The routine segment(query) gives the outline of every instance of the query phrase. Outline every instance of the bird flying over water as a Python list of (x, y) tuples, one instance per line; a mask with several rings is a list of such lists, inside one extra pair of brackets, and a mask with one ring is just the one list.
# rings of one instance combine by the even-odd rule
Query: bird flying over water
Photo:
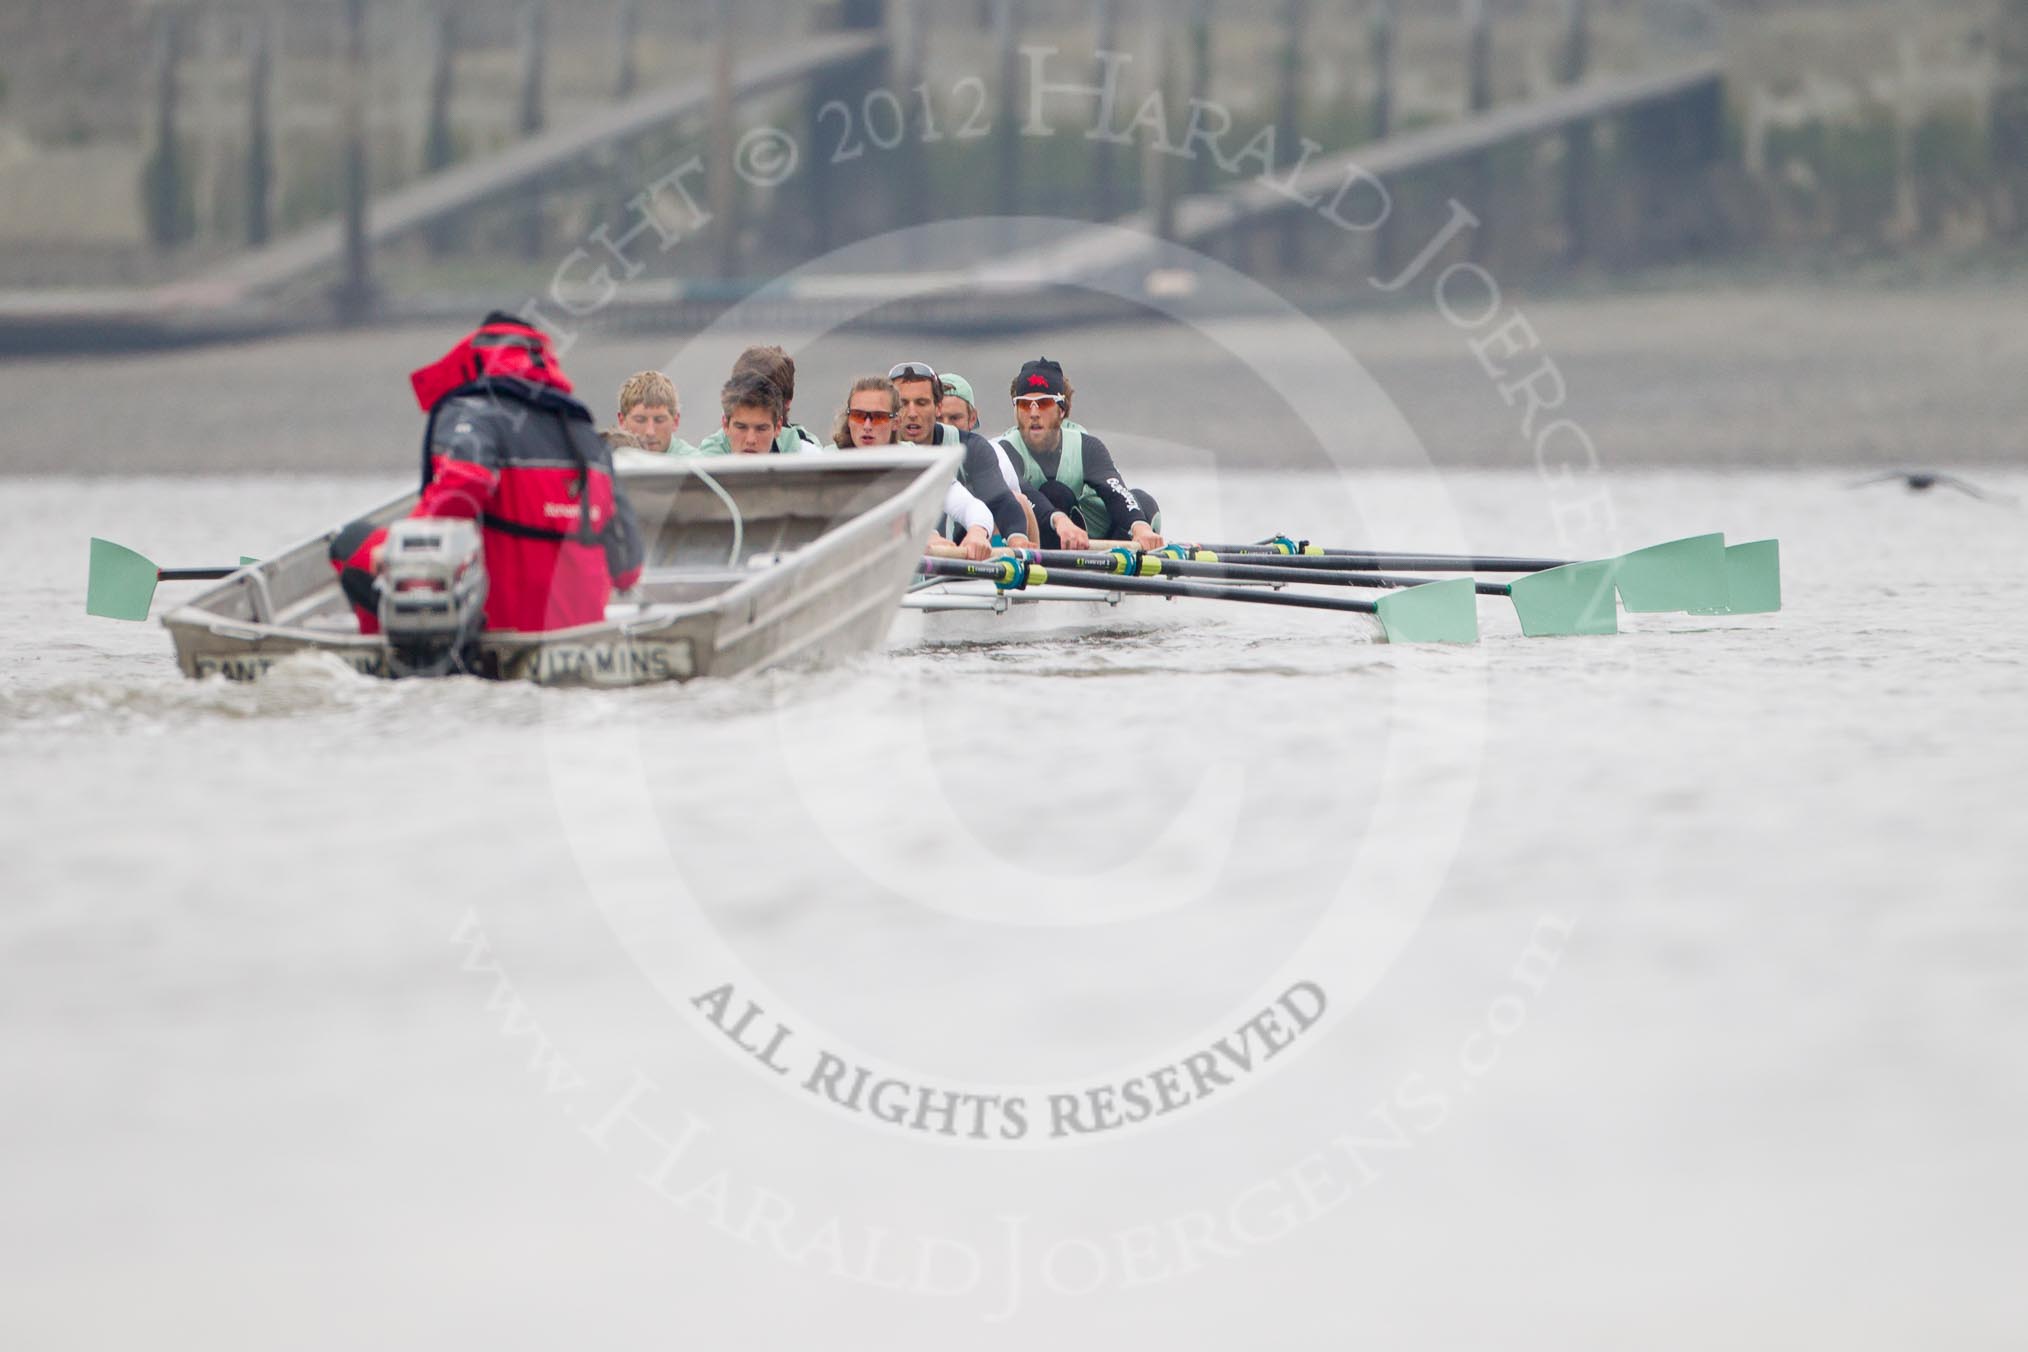
[(1900, 481), (1912, 492), (1924, 492), (1936, 487), (1949, 487), (1981, 501), (2018, 505), (2019, 499), (2011, 495), (1985, 491), (1955, 475), (1933, 471), (1894, 470), (1849, 483), (1847, 488), (1857, 488), (1880, 483)]

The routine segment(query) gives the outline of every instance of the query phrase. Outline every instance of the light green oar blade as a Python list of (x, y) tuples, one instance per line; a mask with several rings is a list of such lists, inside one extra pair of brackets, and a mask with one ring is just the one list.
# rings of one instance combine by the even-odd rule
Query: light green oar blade
[(1524, 633), (1529, 636), (1608, 635), (1618, 633), (1616, 583), (1618, 559), (1573, 564), (1516, 578), (1509, 592)]
[(1729, 601), (1724, 535), (1711, 533), (1637, 550), (1619, 557), (1615, 580), (1620, 600), (1630, 613), (1723, 611)]
[(1730, 546), (1724, 551), (1728, 588), (1728, 601), (1724, 607), (1696, 612), (1742, 614), (1771, 613), (1781, 610), (1781, 597), (1778, 541), (1771, 539)]
[(108, 540), (95, 537), (90, 540), (90, 554), (87, 594), (87, 613), (94, 616), (133, 621), (146, 621), (158, 579), (157, 564), (138, 553)]
[(1478, 638), (1475, 584), (1472, 578), (1460, 578), (1402, 588), (1388, 593), (1378, 600), (1376, 609), (1390, 643), (1474, 643)]

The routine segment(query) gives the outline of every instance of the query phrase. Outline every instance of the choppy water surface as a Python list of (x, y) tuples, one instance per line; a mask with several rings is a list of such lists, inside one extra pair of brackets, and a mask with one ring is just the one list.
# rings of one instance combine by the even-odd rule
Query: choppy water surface
[[(2023, 1168), (2028, 742), (2021, 513), (1952, 497), (1845, 491), (1831, 474), (1617, 476), (1609, 482), (1625, 546), (1707, 530), (1783, 539), (1788, 608), (1772, 618), (1650, 620), (1615, 640), (1526, 641), (1491, 599), (1477, 650), (1387, 648), (1332, 616), (1200, 606), (1179, 623), (1099, 640), (877, 654), (842, 669), (610, 694), (365, 680), (307, 661), (254, 688), (182, 680), (163, 630), (83, 617), (85, 537), (102, 533), (172, 564), (263, 553), (345, 517), (390, 486), (361, 480), (11, 480), (3, 558), (13, 603), (0, 680), (0, 1059), (10, 1109), (0, 1120), (0, 1327), (9, 1346), (1117, 1346), (1708, 1346), (2003, 1347), (2019, 1336), (2028, 1170)], [(950, 1143), (829, 1105), (730, 1046), (687, 1001), (724, 978), (759, 996), (799, 1073), (822, 1051), (923, 1083), (1002, 1089), (1104, 1085), (1210, 1045), (1302, 977), (1327, 994), (1332, 1014), (1267, 1068), (1139, 1133), (1047, 1140), (1044, 1116), (1015, 1151)], [(1164, 506), (1228, 535), (1330, 528), (1406, 482), (1266, 477), (1169, 485)], [(1548, 488), (1531, 475), (1447, 475), (1434, 515), (1366, 543), (1428, 546), (1446, 508), (1476, 548), (1554, 552)]]

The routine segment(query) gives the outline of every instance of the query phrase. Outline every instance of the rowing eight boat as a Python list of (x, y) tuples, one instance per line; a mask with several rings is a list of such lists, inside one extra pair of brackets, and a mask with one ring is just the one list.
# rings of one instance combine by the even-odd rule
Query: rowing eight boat
[(1187, 609), (1166, 598), (1040, 585), (1016, 591), (997, 589), (990, 581), (924, 578), (903, 597), (886, 645), (891, 651), (930, 646), (1061, 640), (1109, 634), (1150, 632), (1187, 620)]

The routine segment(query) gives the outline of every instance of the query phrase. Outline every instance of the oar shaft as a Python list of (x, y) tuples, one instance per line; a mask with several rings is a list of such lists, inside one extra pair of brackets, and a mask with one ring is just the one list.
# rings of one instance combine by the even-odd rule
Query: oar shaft
[(218, 580), (226, 578), (241, 570), (244, 565), (236, 565), (228, 567), (157, 568), (157, 581), (191, 581)]
[[(1183, 560), (1146, 553), (1139, 555), (1142, 576), (1191, 577), (1291, 585), (1315, 585), (1378, 589), (1394, 589), (1426, 585), (1437, 579), (1345, 569), (1286, 568), (1276, 564), (1245, 562)], [(1118, 574), (1120, 558), (1117, 554), (1061, 551), (1022, 551), (1022, 557), (1051, 568)], [(1476, 594), (1503, 596), (1511, 594), (1510, 584), (1476, 581)]]
[[(1026, 585), (1044, 585), (1127, 594), (1233, 601), (1251, 604), (1377, 614), (1377, 604), (1350, 598), (1264, 591), (1255, 588), (1225, 587), (1196, 582), (1113, 576), (1107, 577), (1090, 576), (1076, 571), (1049, 573), (1043, 565), (1033, 565)], [(920, 572), (934, 576), (1001, 581), (1007, 577), (1012, 560), (982, 563), (927, 557), (921, 561)]]
[(1274, 566), (1324, 570), (1343, 569), (1363, 570), (1398, 569), (1433, 572), (1533, 573), (1564, 566), (1570, 561), (1538, 558), (1326, 549), (1318, 552), (1290, 555), (1271, 546), (1252, 544), (1195, 544), (1192, 548), (1225, 555), (1266, 556), (1274, 561)]

